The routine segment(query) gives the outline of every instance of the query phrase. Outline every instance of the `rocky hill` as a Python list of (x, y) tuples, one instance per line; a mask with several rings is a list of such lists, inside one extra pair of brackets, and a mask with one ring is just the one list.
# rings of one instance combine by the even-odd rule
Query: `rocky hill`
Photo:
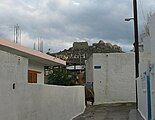
[(57, 53), (47, 53), (49, 54), (62, 59), (68, 61), (79, 61), (80, 58), (80, 62), (82, 62), (83, 63), (85, 59), (86, 59), (93, 53), (119, 53), (123, 52), (121, 47), (117, 45), (113, 45), (110, 43), (105, 43), (105, 42), (101, 40), (97, 43), (93, 43), (93, 44), (89, 46), (87, 42), (75, 42), (73, 43), (73, 47), (72, 47), (67, 50), (66, 49)]

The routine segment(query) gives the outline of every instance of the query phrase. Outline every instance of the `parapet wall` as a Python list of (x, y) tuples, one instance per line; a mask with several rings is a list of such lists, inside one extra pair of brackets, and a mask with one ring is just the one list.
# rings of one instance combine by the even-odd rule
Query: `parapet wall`
[(84, 87), (82, 86), (56, 86), (52, 85), (36, 84), (37, 83), (32, 84), (28, 84), (27, 81), (28, 63), (28, 59), (12, 54), (2, 51), (0, 51), (0, 120), (69, 120), (76, 116), (84, 111), (85, 107), (85, 96)]

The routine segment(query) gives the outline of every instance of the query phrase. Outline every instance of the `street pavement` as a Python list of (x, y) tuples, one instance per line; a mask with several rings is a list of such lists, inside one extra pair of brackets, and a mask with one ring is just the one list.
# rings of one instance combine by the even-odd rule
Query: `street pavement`
[[(121, 104), (110, 104), (102, 105), (88, 106), (85, 111), (84, 113), (77, 117), (72, 120), (143, 120), (140, 116), (135, 109), (135, 104), (129, 103), (123, 103)], [(138, 114), (138, 118), (137, 116)]]
[(144, 120), (141, 116), (139, 112), (135, 109), (131, 109), (133, 110), (130, 110), (129, 116), (129, 120)]

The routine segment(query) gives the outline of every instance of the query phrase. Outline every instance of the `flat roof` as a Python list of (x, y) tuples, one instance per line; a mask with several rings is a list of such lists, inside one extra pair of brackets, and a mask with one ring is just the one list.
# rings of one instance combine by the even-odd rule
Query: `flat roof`
[(24, 57), (28, 58), (30, 60), (35, 61), (41, 63), (45, 65), (66, 65), (66, 61), (60, 59), (46, 54), (36, 50), (30, 49), (32, 48), (25, 47), (19, 44), (11, 42), (8, 40), (6, 40), (0, 39), (0, 50), (8, 52), (14, 54)]

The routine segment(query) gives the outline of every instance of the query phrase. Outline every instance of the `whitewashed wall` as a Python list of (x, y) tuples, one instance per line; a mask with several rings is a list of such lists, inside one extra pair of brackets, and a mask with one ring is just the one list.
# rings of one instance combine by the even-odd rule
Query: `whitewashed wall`
[[(94, 55), (93, 53), (93, 58), (91, 63), (93, 67), (93, 73), (89, 72), (87, 72), (93, 74), (94, 89), (95, 97), (95, 104), (111, 103), (126, 102), (135, 102), (135, 80), (134, 73), (135, 75), (134, 66), (134, 54), (126, 53), (113, 53), (109, 54), (99, 53), (95, 53)], [(94, 69), (94, 66), (101, 66), (101, 69)], [(89, 67), (88, 70), (90, 69)]]
[(18, 87), (19, 84), (23, 84), (27, 82), (27, 76), (28, 64), (28, 60), (24, 58), (8, 53), (1, 51), (0, 52), (0, 119), (3, 120), (18, 120), (17, 117), (18, 117), (16, 114), (16, 107), (15, 103), (16, 99), (16, 92), (17, 91), (13, 90), (13, 85), (15, 82), (15, 87)]
[(29, 61), (28, 65), (28, 69), (31, 70), (37, 71), (42, 73), (38, 73), (37, 76), (37, 83), (42, 84), (44, 84), (44, 65), (40, 63), (35, 61), (36, 62), (32, 61)]
[[(14, 119), (16, 120), (70, 120), (74, 117), (83, 112), (84, 112), (85, 107), (84, 98), (84, 87), (74, 86), (76, 87), (71, 87), (53, 86), (45, 85), (39, 84), (41, 85), (32, 84), (28, 84), (30, 85), (19, 85), (21, 86), (15, 90), (17, 91), (16, 98), (17, 100), (15, 101), (16, 107), (16, 114), (18, 115), (18, 119)], [(12, 120), (14, 120), (13, 119), (9, 119)]]
[(151, 87), (152, 87), (151, 93), (152, 91), (152, 115), (153, 119), (155, 119), (155, 14), (154, 14), (151, 19), (150, 27), (151, 41), (151, 64), (153, 64), (154, 66), (154, 68), (152, 72), (152, 77), (151, 75), (152, 78), (151, 83), (152, 83)]
[[(28, 84), (27, 81), (28, 59), (14, 55), (1, 51), (0, 52), (0, 120), (69, 120), (73, 118), (75, 116), (83, 112), (85, 108), (85, 102), (84, 87), (80, 86), (65, 87), (61, 86), (51, 86), (40, 84)], [(15, 89), (13, 89), (13, 83), (15, 83)]]
[(151, 78), (152, 76), (151, 83), (151, 91), (152, 95), (151, 93), (152, 97), (152, 118), (155, 119), (155, 18), (155, 14), (154, 14), (151, 19), (150, 25), (150, 29), (151, 41), (151, 64), (153, 64), (154, 65), (154, 69), (152, 71), (152, 75)]
[(141, 53), (140, 54), (140, 62), (139, 67), (140, 69), (139, 74), (140, 72), (140, 77), (138, 79), (138, 109), (143, 117), (144, 118), (146, 119), (148, 114), (147, 113), (147, 85), (146, 76), (144, 74), (148, 68), (148, 66), (150, 59), (150, 54), (146, 49), (146, 53), (145, 51)]
[(93, 82), (93, 56), (89, 56), (91, 57), (86, 61), (86, 82)]
[[(144, 52), (140, 54), (140, 76), (138, 82), (138, 93), (139, 103), (138, 108), (140, 112), (145, 119), (147, 119), (148, 115), (148, 111), (147, 98), (147, 81), (146, 77), (145, 79), (141, 76), (144, 76), (144, 71), (145, 73), (148, 69), (148, 64), (154, 64), (155, 66), (155, 14), (154, 14), (151, 19), (151, 22), (149, 24), (150, 34), (149, 38), (148, 36), (144, 37), (143, 38)], [(151, 78), (151, 103), (152, 115), (152, 119), (155, 119), (155, 73), (154, 75), (155, 71), (155, 67), (151, 72), (150, 76)]]

